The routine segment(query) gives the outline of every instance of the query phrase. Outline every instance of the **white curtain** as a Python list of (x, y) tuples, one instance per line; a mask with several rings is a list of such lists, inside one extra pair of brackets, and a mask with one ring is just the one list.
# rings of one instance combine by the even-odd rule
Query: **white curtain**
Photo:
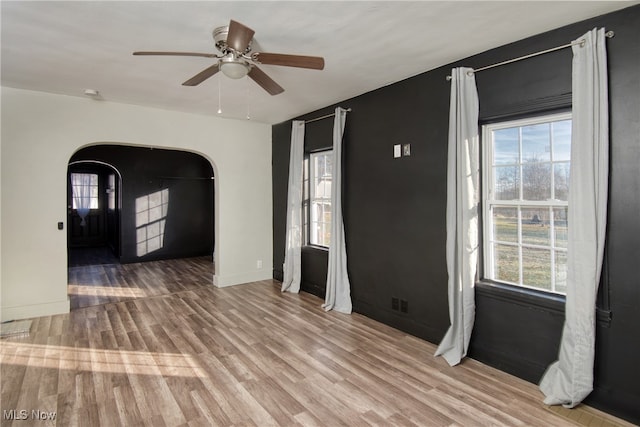
[(347, 260), (342, 210), (342, 197), (341, 193), (342, 183), (342, 141), (346, 120), (347, 110), (338, 107), (335, 111), (333, 138), (332, 192), (331, 197), (332, 212), (330, 245), (328, 256), (328, 267), (325, 302), (322, 306), (326, 311), (333, 310), (344, 313), (351, 313), (352, 307), (350, 292), (350, 284), (347, 271)]
[(479, 190), (479, 144), (478, 125), (479, 103), (473, 70), (469, 68), (456, 68), (452, 69), (448, 149), (446, 224), (446, 258), (448, 277), (448, 290), (450, 326), (436, 351), (435, 356), (442, 355), (451, 366), (458, 364), (467, 353), (474, 322), (475, 308), (474, 287), (478, 253), (478, 212)]
[(282, 292), (289, 291), (287, 292), (298, 293), (300, 288), (301, 276), (301, 253), (303, 220), (302, 222), (303, 172), (304, 138), (305, 128), (305, 121), (293, 121), (292, 126), (289, 172), (287, 207), (285, 261), (283, 267), (283, 281), (281, 289)]
[(91, 204), (92, 178), (93, 175), (88, 173), (72, 173), (71, 178), (73, 205), (81, 219), (80, 226), (84, 227), (86, 224), (85, 219), (89, 212)]
[(572, 105), (573, 111), (572, 125), (571, 168), (569, 188), (567, 280), (565, 319), (558, 360), (549, 366), (540, 383), (540, 388), (545, 395), (545, 403), (551, 405), (562, 404), (567, 407), (575, 407), (593, 390), (593, 371), (595, 339), (595, 320), (596, 300), (602, 265), (605, 235), (608, 186), (608, 98), (605, 29), (594, 29), (583, 36), (584, 45), (573, 45)]

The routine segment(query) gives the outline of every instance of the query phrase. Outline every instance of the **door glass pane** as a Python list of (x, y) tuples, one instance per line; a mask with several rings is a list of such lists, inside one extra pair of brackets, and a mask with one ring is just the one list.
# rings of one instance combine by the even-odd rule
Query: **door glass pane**
[(108, 209), (111, 210), (115, 210), (116, 206), (115, 191), (115, 174), (110, 174), (108, 177)]
[(72, 208), (77, 209), (82, 207), (92, 209), (98, 209), (99, 205), (98, 200), (98, 174), (78, 173), (71, 173), (70, 175), (72, 191)]

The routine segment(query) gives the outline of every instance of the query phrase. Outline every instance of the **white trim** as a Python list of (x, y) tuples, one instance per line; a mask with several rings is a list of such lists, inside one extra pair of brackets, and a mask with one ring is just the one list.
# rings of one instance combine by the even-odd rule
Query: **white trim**
[(218, 288), (221, 288), (260, 281), (272, 279), (272, 273), (270, 270), (262, 269), (254, 272), (246, 272), (238, 274), (223, 276), (216, 274), (213, 275), (213, 285)]
[[(481, 166), (482, 172), (483, 254), (484, 278), (521, 287), (546, 291), (561, 294), (565, 294), (555, 290), (555, 252), (566, 252), (566, 248), (558, 248), (555, 244), (555, 228), (551, 227), (549, 231), (549, 246), (541, 246), (522, 242), (522, 230), (517, 233), (518, 242), (501, 242), (492, 237), (493, 233), (492, 208), (497, 207), (512, 208), (517, 210), (518, 223), (521, 223), (521, 208), (548, 208), (552, 217), (554, 208), (568, 208), (568, 201), (555, 199), (542, 200), (538, 201), (522, 200), (523, 188), (523, 178), (521, 174), (519, 181), (519, 198), (514, 200), (496, 200), (492, 192), (493, 174), (493, 165), (491, 161), (493, 157), (493, 132), (499, 130), (572, 119), (572, 112), (566, 112), (487, 124), (482, 126), (482, 157)], [(530, 248), (551, 249), (551, 279), (550, 290), (523, 284), (522, 253), (522, 247)], [(494, 277), (495, 264), (493, 246), (496, 242), (509, 246), (518, 247), (519, 283), (510, 282), (505, 280), (499, 280)], [(519, 147), (520, 157), (517, 163), (504, 164), (504, 166), (522, 166), (522, 146)], [(550, 159), (547, 163), (554, 165), (553, 150), (551, 150)], [(518, 143), (522, 144), (521, 134)], [(551, 181), (552, 191), (555, 182)]]
[(70, 312), (70, 302), (68, 298), (65, 300), (38, 304), (9, 307), (2, 307), (1, 321), (3, 322), (11, 320), (18, 320), (45, 316), (49, 316), (61, 314), (65, 314)]

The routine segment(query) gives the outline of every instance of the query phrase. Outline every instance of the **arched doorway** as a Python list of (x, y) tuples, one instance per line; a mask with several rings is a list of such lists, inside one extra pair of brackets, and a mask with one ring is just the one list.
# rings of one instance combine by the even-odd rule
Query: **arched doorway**
[[(183, 290), (182, 279), (178, 274), (173, 281), (169, 278), (186, 263), (189, 270), (196, 270), (212, 284), (214, 271), (213, 256), (215, 245), (215, 189), (212, 163), (201, 155), (186, 151), (113, 144), (98, 144), (79, 149), (71, 158), (69, 164), (69, 216), (68, 220), (69, 274), (69, 292), (72, 308)], [(78, 212), (79, 202), (74, 199), (74, 185), (80, 188), (84, 185), (93, 185), (92, 189), (84, 193), (96, 195), (88, 212)], [(154, 270), (155, 278), (140, 283), (137, 273), (130, 279), (120, 277), (147, 263), (144, 274)], [(73, 267), (78, 252), (85, 255), (81, 265), (97, 267), (80, 272)], [(102, 286), (92, 275), (104, 276), (108, 282), (98, 291), (87, 287)], [(76, 295), (93, 295), (75, 305), (73, 300), (74, 291)], [(184, 260), (184, 262), (168, 263), (172, 260)], [(114, 265), (108, 265), (110, 255)], [(95, 298), (100, 293), (105, 298)]]

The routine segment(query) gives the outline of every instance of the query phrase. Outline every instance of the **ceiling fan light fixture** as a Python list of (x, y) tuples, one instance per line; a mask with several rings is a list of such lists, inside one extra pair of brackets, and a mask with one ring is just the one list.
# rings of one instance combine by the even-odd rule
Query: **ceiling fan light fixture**
[(227, 60), (225, 59), (220, 60), (220, 70), (228, 77), (232, 79), (239, 79), (247, 75), (250, 70), (250, 66), (246, 62), (235, 59)]
[(253, 52), (252, 44), (254, 40), (254, 30), (234, 20), (230, 20), (229, 25), (215, 28), (212, 35), (215, 42), (215, 46), (221, 55), (210, 53), (162, 51), (139, 51), (133, 52), (134, 55), (189, 56), (211, 58), (218, 59), (215, 63), (181, 84), (185, 86), (197, 86), (219, 72), (232, 79), (240, 79), (247, 76), (271, 95), (276, 95), (281, 93), (285, 90), (263, 71), (259, 68), (260, 64), (323, 70), (325, 60), (321, 57), (263, 52)]

